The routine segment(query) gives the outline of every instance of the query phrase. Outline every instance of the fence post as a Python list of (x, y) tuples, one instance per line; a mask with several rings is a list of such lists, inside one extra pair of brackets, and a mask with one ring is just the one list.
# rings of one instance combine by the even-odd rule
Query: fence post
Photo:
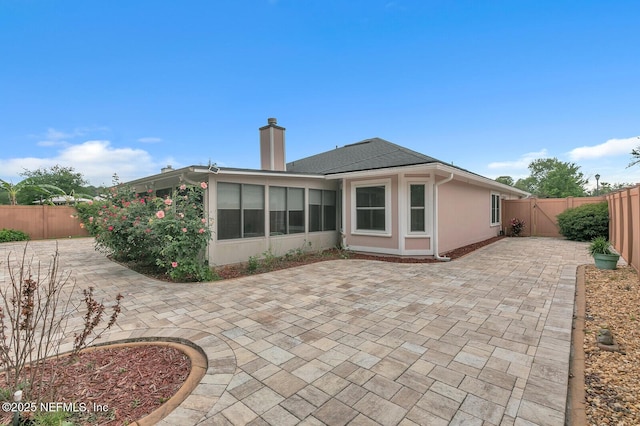
[[(632, 265), (634, 257), (634, 245), (633, 230), (635, 224), (636, 230), (640, 225), (640, 217), (632, 217), (632, 197), (631, 188), (627, 188), (627, 213), (628, 221), (627, 238), (628, 256), (629, 260), (628, 263)], [(636, 269), (640, 272), (640, 265), (636, 265)], [(638, 198), (640, 205), (640, 190)], [(640, 208), (636, 211), (640, 212)]]

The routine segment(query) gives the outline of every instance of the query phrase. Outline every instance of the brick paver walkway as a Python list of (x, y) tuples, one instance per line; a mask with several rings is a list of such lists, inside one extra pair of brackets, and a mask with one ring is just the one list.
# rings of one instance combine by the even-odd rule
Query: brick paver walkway
[[(169, 424), (362, 425), (564, 425), (565, 417), (576, 266), (590, 261), (584, 244), (553, 239), (513, 238), (499, 241), (464, 258), (449, 263), (429, 264), (399, 264), (358, 260), (336, 260), (234, 280), (203, 284), (171, 284), (155, 281), (121, 267), (94, 250), (92, 239), (59, 240), (61, 266), (72, 273), (80, 287), (95, 286), (98, 295), (111, 301), (119, 291), (125, 295), (123, 314), (107, 340), (158, 336), (188, 339), (204, 349), (209, 361), (208, 373), (189, 398), (163, 422)], [(56, 241), (30, 242), (29, 252), (46, 264), (55, 250)], [(0, 244), (0, 260), (5, 261), (8, 251), (22, 248), (22, 244)], [(7, 278), (0, 271), (0, 283)]]

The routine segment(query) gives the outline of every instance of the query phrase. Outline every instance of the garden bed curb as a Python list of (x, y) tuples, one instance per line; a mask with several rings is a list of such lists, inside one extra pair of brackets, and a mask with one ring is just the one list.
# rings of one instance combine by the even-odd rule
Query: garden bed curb
[(168, 426), (179, 424), (198, 424), (216, 404), (232, 378), (236, 368), (236, 359), (233, 351), (226, 342), (210, 333), (192, 329), (171, 327), (167, 328), (137, 329), (113, 332), (104, 336), (104, 341), (90, 348), (99, 348), (109, 345), (142, 345), (159, 344), (174, 345), (192, 359), (192, 370), (184, 384), (174, 396), (153, 412), (131, 425), (144, 426), (155, 424)]
[(585, 270), (585, 265), (582, 265), (577, 268), (576, 279), (576, 289), (573, 326), (569, 384), (567, 406), (567, 425), (583, 425), (587, 424), (585, 406), (585, 400), (586, 396), (584, 382), (585, 357), (584, 348), (585, 315), (586, 307)]
[(190, 370), (189, 374), (178, 391), (159, 407), (144, 417), (130, 424), (132, 426), (140, 426), (155, 425), (170, 414), (173, 411), (189, 396), (198, 385), (207, 372), (207, 360), (205, 354), (191, 345), (182, 342), (168, 341), (155, 341), (146, 339), (129, 342), (112, 342), (90, 347), (81, 352), (85, 353), (107, 348), (111, 349), (131, 347), (152, 346), (160, 346), (173, 348), (178, 350), (185, 354), (190, 360)]

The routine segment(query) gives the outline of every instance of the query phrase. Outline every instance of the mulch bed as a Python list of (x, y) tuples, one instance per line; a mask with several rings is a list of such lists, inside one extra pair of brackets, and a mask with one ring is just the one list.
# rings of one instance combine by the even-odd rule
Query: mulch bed
[[(42, 389), (42, 395), (47, 395), (51, 389), (57, 390), (54, 397), (44, 396), (42, 402), (76, 403), (76, 411), (82, 411), (82, 403), (87, 411), (74, 413), (68, 420), (75, 425), (116, 425), (129, 424), (142, 418), (159, 407), (176, 393), (185, 381), (191, 370), (190, 359), (179, 349), (160, 345), (147, 344), (138, 346), (131, 346), (98, 348), (82, 354), (74, 363), (68, 357), (46, 360), (48, 371), (55, 371), (57, 377), (45, 376), (45, 385)], [(2, 412), (0, 424), (11, 424), (11, 413)], [(0, 376), (0, 388), (6, 387), (4, 376)], [(24, 413), (27, 417), (34, 413)]]
[[(589, 265), (585, 271), (585, 295), (586, 299), (584, 348), (585, 356), (585, 368), (586, 416), (589, 425), (640, 425), (640, 402), (638, 398), (640, 391), (640, 283), (637, 272), (627, 265), (616, 270), (601, 270)], [(607, 327), (612, 333), (618, 350), (605, 350), (597, 344), (598, 332)]]
[[(302, 255), (290, 257), (284, 256), (270, 261), (268, 265), (262, 263), (253, 271), (249, 271), (246, 263), (223, 266), (216, 269), (216, 273), (220, 279), (230, 279), (235, 278), (299, 266), (328, 260), (345, 259), (356, 259), (371, 260), (400, 263), (437, 263), (441, 261), (428, 257), (409, 257), (389, 256), (332, 249), (327, 251), (306, 253)], [(455, 260), (480, 248), (493, 243), (505, 237), (503, 236), (498, 236), (483, 241), (471, 244), (440, 255)]]

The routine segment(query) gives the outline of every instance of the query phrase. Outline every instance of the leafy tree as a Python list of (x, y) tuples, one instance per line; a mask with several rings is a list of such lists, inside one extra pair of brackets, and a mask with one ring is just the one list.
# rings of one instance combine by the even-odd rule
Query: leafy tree
[(11, 183), (0, 179), (0, 187), (2, 191), (7, 194), (10, 206), (19, 204), (18, 196), (24, 192), (28, 191), (40, 197), (48, 198), (55, 194), (60, 193), (61, 189), (51, 185), (44, 184), (36, 185), (24, 180), (16, 184)]
[(603, 195), (623, 189), (635, 185), (631, 183), (616, 183), (612, 184), (605, 182), (600, 182), (600, 183), (597, 189), (595, 188), (588, 193), (593, 196), (599, 195)]
[(499, 176), (494, 180), (500, 183), (505, 184), (510, 186), (514, 186), (514, 179), (510, 176)]
[(640, 144), (639, 146), (633, 149), (632, 148), (631, 154), (633, 158), (632, 162), (626, 167), (631, 167), (635, 165), (640, 163)]
[(578, 197), (586, 195), (585, 185), (589, 182), (579, 170), (581, 168), (574, 163), (563, 162), (555, 158), (547, 158), (545, 159), (537, 159), (530, 163), (529, 168), (531, 173), (529, 177), (518, 180), (515, 185), (517, 188), (522, 189), (542, 198), (562, 198), (571, 196)]
[[(88, 184), (81, 173), (77, 172), (71, 167), (65, 167), (58, 165), (47, 168), (43, 168), (32, 171), (26, 170), (20, 175), (25, 177), (24, 183), (32, 187), (21, 191), (18, 201), (22, 204), (31, 204), (35, 201), (46, 199), (57, 195), (68, 196), (72, 198), (76, 197), (80, 194), (87, 192), (84, 186)], [(47, 196), (40, 191), (34, 190), (33, 186), (41, 186), (48, 185), (58, 189)]]

